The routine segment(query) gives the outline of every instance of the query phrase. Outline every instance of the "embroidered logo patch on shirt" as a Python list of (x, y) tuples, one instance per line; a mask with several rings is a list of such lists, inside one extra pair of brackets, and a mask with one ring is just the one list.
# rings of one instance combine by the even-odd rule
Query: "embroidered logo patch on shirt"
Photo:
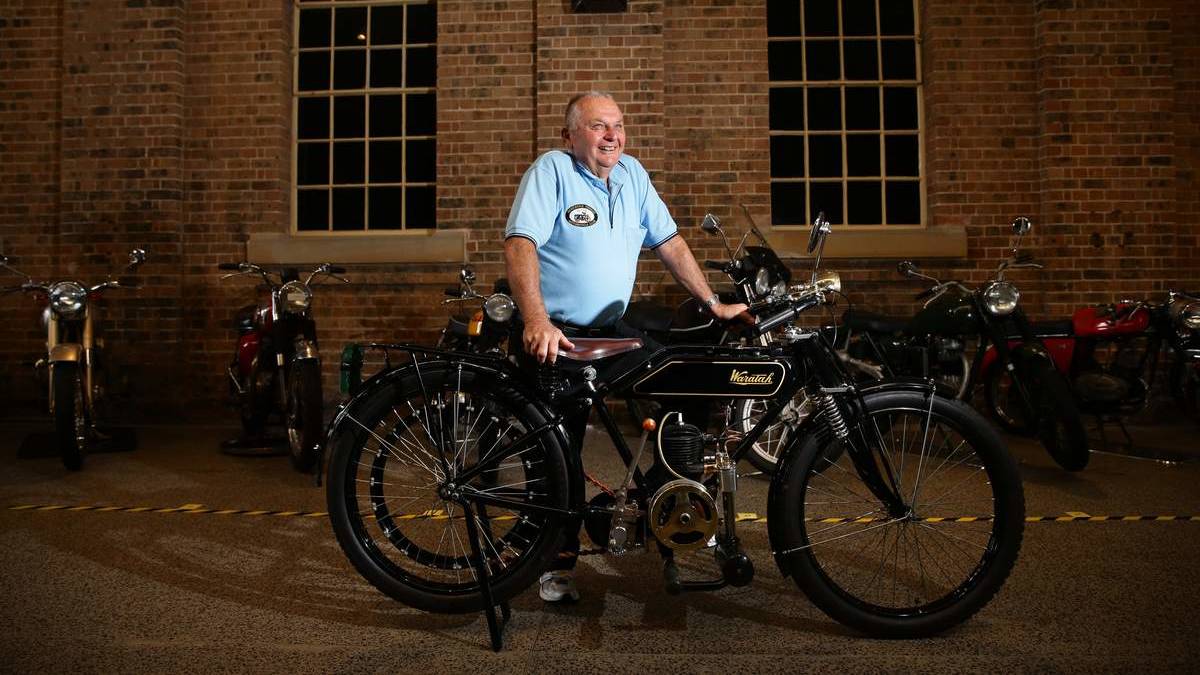
[(596, 211), (591, 207), (585, 204), (578, 204), (572, 206), (566, 210), (565, 214), (567, 222), (578, 227), (587, 227), (596, 223), (598, 218)]

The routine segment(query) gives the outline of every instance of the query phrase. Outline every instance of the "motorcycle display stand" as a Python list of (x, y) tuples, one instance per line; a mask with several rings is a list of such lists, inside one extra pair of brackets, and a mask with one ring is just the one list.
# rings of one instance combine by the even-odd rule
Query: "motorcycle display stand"
[[(88, 454), (134, 451), (137, 446), (136, 430), (131, 427), (100, 427), (95, 430), (95, 435), (90, 441), (87, 447)], [(32, 432), (22, 440), (17, 452), (17, 457), (21, 459), (37, 459), (60, 456), (54, 431)]]

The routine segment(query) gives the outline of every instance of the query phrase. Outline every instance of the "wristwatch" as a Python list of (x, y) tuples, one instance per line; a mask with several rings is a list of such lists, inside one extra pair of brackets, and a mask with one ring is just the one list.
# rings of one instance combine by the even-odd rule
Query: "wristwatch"
[(705, 308), (711, 311), (714, 306), (719, 303), (719, 297), (717, 293), (712, 293), (714, 294), (704, 301)]

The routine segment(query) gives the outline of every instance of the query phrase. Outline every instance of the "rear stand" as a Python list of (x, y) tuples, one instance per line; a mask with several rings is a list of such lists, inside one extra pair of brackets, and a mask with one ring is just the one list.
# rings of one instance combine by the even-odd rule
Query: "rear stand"
[[(498, 653), (503, 647), (503, 631), (511, 617), (511, 609), (507, 601), (496, 604), (493, 599), (490, 574), (480, 543), (480, 533), (474, 513), (467, 502), (462, 504), (473, 555), (476, 574), (480, 584), (485, 604), (484, 613), (487, 620), (492, 650)], [(496, 614), (497, 607), (500, 611), (500, 618)]]

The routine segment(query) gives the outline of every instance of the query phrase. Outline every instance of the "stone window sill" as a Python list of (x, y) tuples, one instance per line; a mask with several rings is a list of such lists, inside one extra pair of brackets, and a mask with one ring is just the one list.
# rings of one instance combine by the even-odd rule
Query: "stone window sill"
[(356, 263), (413, 263), (466, 262), (466, 230), (413, 230), (384, 234), (354, 233), (325, 233), (303, 234), (259, 233), (250, 235), (247, 245), (247, 259), (257, 263), (285, 264), (330, 262), (339, 264)]
[[(824, 258), (874, 258), (893, 259), (916, 258), (964, 258), (967, 254), (967, 241), (965, 229), (959, 226), (951, 227), (897, 229), (893, 228), (857, 229), (836, 225), (827, 240), (824, 252)], [(808, 228), (768, 228), (762, 230), (780, 257), (795, 258), (810, 257), (806, 250), (809, 234)]]

